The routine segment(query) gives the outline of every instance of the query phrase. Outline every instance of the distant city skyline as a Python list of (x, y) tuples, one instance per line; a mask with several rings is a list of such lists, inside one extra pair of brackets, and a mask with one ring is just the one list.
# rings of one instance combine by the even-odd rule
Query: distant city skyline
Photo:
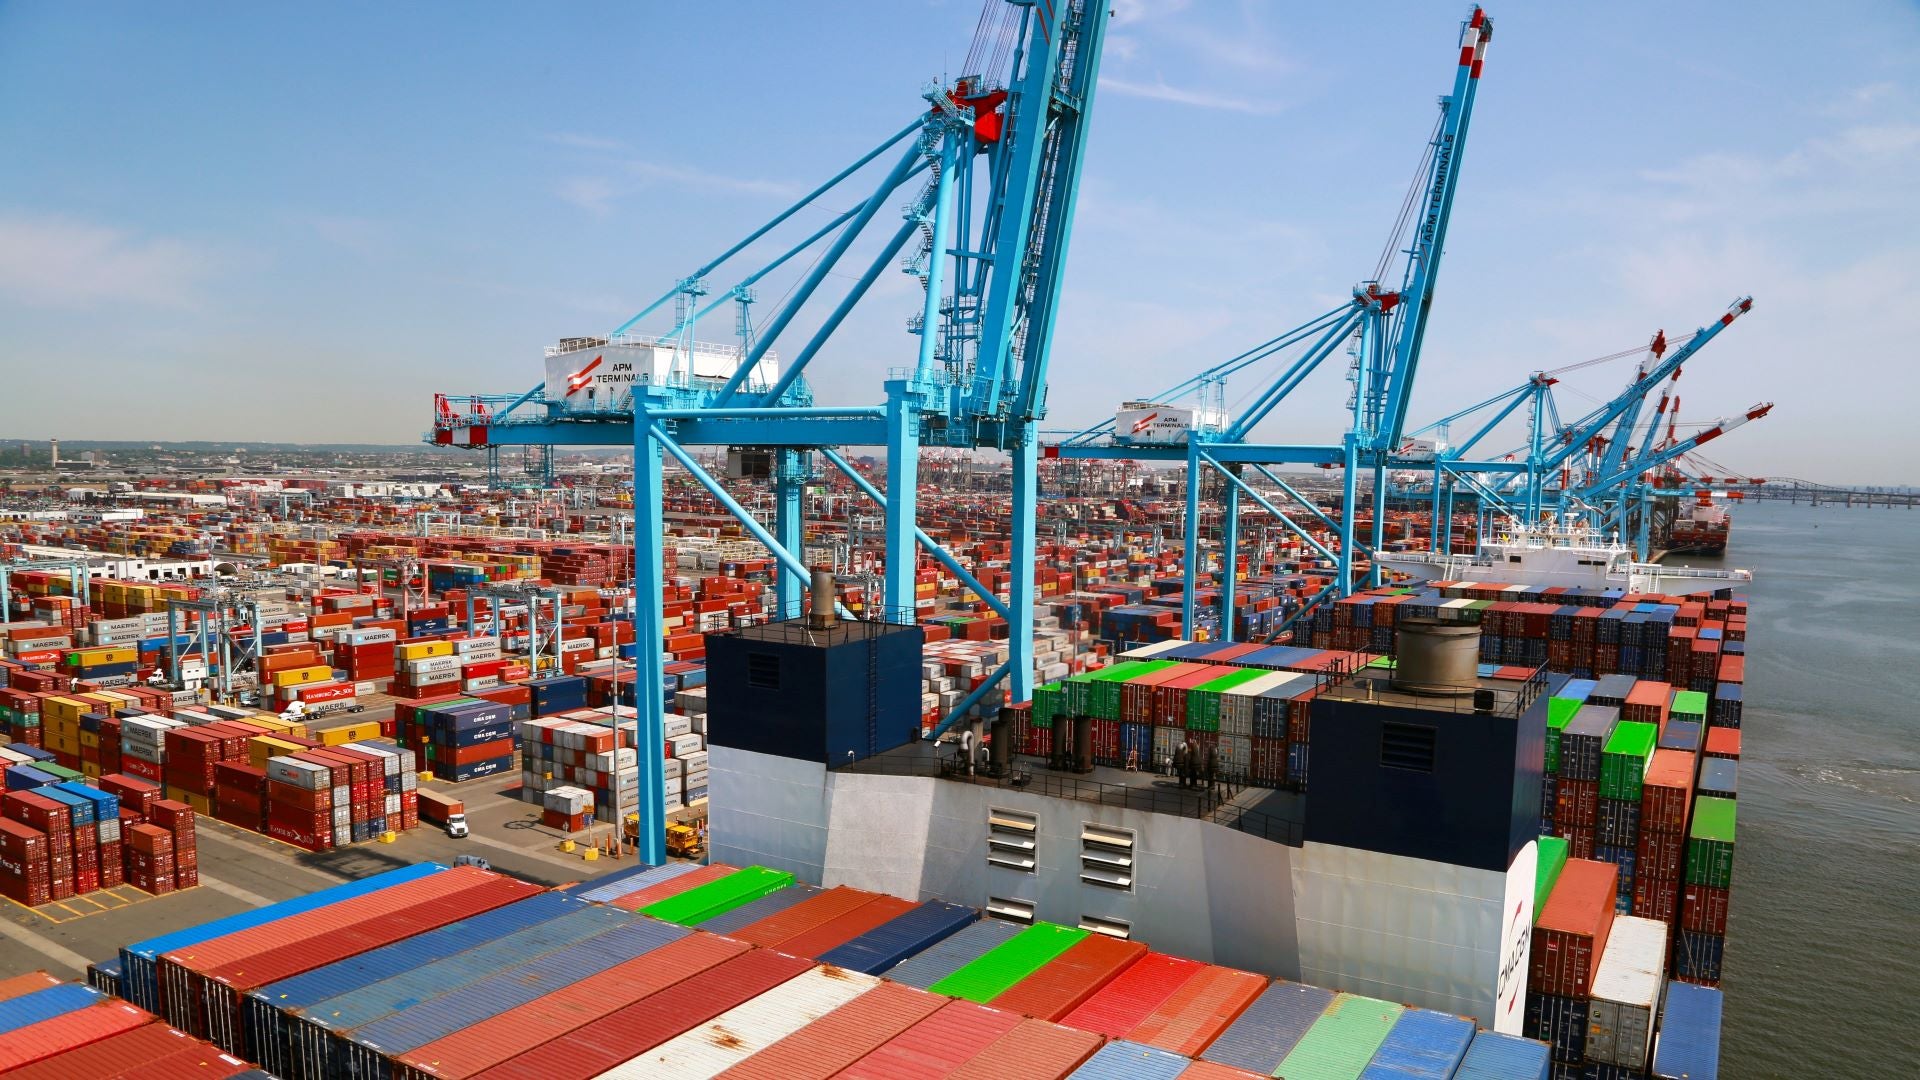
[[(979, 11), (977, 2), (682, 5), (335, 4), (319, 8), (28, 2), (0, 7), (0, 318), (5, 327), (0, 432), (17, 439), (407, 444), (430, 424), (433, 393), (518, 393), (541, 379), (541, 349), (563, 336), (603, 333), (920, 111), (920, 89), (962, 61)], [(1682, 421), (1709, 421), (1770, 399), (1776, 410), (1707, 449), (1730, 472), (1877, 485), (1920, 483), (1913, 343), (1920, 335), (1920, 221), (1911, 193), (1920, 160), (1920, 8), (1866, 0), (1810, 10), (1781, 4), (1488, 8), (1496, 22), (1412, 413), (1420, 425), (1549, 370), (1692, 331), (1749, 293), (1755, 309), (1689, 364), (1678, 386)], [(1451, 74), (1453, 37), (1464, 8), (1398, 2), (1367, 8), (1117, 0), (1101, 81), (1050, 377), (1048, 428), (1077, 428), (1334, 306), (1372, 270)], [(911, 363), (917, 284), (889, 273), (809, 374), (822, 402), (874, 402), (887, 369)], [(1263, 439), (1337, 441), (1346, 419), (1343, 366), (1329, 362), (1260, 429)], [(1621, 389), (1632, 357), (1567, 373), (1555, 391), (1569, 419)], [(794, 352), (820, 316), (809, 308), (781, 350)], [(793, 278), (761, 284), (763, 320)], [(1256, 389), (1245, 379), (1227, 387), (1230, 406)], [(1485, 448), (1517, 446), (1517, 426)]]

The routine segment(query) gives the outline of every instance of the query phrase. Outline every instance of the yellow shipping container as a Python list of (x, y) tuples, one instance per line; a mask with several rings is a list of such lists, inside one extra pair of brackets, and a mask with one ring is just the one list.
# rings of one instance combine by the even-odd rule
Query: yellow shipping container
[(77, 726), (79, 716), (90, 710), (88, 704), (75, 698), (63, 697), (44, 698), (41, 707), (42, 724), (63, 721)]
[(274, 683), (276, 687), (294, 686), (325, 682), (331, 679), (331, 669), (323, 664), (309, 667), (289, 669), (274, 673)]
[(286, 755), (300, 752), (307, 748), (302, 745), (272, 736), (262, 735), (248, 739), (249, 757), (249, 764), (255, 768), (265, 769), (267, 761), (272, 757)]
[(379, 722), (358, 722), (333, 728), (321, 729), (314, 736), (326, 746), (335, 746), (347, 743), (379, 738), (381, 734)]
[(102, 775), (102, 769), (100, 764), (96, 762), (87, 762), (83, 761), (81, 767), (81, 771), (84, 776), (97, 779)]
[(397, 658), (402, 661), (418, 660), (453, 655), (453, 644), (447, 641), (435, 641), (404, 644), (398, 645), (396, 649)]

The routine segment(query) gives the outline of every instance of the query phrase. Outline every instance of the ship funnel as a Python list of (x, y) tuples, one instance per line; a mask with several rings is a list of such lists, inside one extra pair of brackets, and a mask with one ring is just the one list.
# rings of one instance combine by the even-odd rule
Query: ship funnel
[(837, 625), (837, 602), (835, 580), (831, 569), (824, 567), (814, 567), (811, 571), (811, 583), (810, 587), (811, 601), (808, 623), (810, 629), (827, 630)]
[(1473, 693), (1478, 687), (1480, 628), (1476, 625), (1455, 623), (1426, 618), (1400, 619), (1397, 625), (1398, 647), (1393, 685), (1398, 690), (1413, 694), (1433, 696), (1462, 696)]

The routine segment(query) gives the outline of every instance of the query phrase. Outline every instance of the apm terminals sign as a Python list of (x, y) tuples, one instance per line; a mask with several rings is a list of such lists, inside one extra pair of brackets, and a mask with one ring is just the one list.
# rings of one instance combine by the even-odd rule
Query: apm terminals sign
[(1500, 964), (1498, 972), (1493, 1030), (1503, 1034), (1521, 1036), (1525, 1012), (1524, 999), (1530, 964), (1530, 949), (1538, 855), (1537, 841), (1529, 841), (1515, 858), (1506, 875), (1500, 944)]

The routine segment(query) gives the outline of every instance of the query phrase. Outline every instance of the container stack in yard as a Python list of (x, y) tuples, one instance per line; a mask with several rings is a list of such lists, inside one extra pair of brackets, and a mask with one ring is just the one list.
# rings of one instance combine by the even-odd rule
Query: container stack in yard
[[(1043, 922), (1023, 927), (936, 900), (918, 904), (856, 889), (813, 890), (767, 868), (637, 867), (582, 886), (550, 891), (483, 870), (418, 864), (134, 945), (89, 973), (91, 986), (67, 986), (43, 974), (0, 983), (0, 1066), (47, 1078), (92, 1075), (96, 1060), (156, 1077), (194, 1061), (193, 1075), (239, 1076), (253, 1063), (282, 1080), (317, 1080), (346, 1075), (448, 1080), (469, 1078), (715, 1075), (729, 1069), (764, 1076), (1191, 1077), (1201, 1080), (1266, 1075), (1548, 1077), (1547, 1047), (1437, 1013), (1156, 953), (1142, 945)], [(1671, 995), (1661, 1025), (1666, 1056), (1698, 1061), (1715, 1003)], [(787, 891), (805, 895), (785, 908), (769, 904)]]

